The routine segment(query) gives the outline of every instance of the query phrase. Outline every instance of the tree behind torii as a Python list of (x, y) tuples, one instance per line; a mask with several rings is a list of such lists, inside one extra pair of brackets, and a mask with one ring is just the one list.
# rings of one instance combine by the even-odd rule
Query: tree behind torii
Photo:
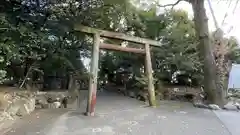
[[(194, 14), (194, 19), (196, 35), (198, 38), (199, 42), (198, 46), (200, 53), (200, 58), (203, 59), (204, 69), (203, 68), (204, 74), (204, 89), (208, 96), (208, 100), (213, 103), (220, 105), (218, 106), (223, 106), (224, 104), (224, 98), (226, 93), (224, 81), (220, 81), (225, 77), (221, 77), (226, 75), (225, 74), (221, 74), (220, 69), (224, 69), (224, 64), (219, 64), (219, 59), (215, 59), (216, 53), (221, 53), (222, 57), (224, 57), (227, 53), (222, 54), (221, 52), (217, 51), (214, 52), (213, 46), (211, 43), (210, 37), (209, 35), (208, 20), (205, 9), (204, 4), (204, 0), (177, 0), (176, 2), (172, 4), (162, 5), (158, 5), (158, 7), (162, 7), (171, 6), (172, 8), (176, 5), (180, 3), (181, 1), (185, 1), (189, 2), (192, 6), (192, 7)], [(218, 39), (218, 41), (222, 40), (224, 39)], [(219, 66), (216, 65), (218, 64)]]

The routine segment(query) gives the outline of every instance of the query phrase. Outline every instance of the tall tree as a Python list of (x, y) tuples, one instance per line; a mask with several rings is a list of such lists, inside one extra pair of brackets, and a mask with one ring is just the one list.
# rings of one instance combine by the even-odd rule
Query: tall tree
[(189, 1), (192, 5), (192, 6), (194, 14), (194, 18), (196, 33), (198, 37), (199, 41), (199, 45), (200, 55), (204, 62), (204, 89), (205, 91), (208, 95), (209, 100), (217, 104), (222, 106), (224, 105), (224, 101), (223, 92), (219, 85), (217, 73), (216, 63), (214, 57), (213, 51), (214, 51), (211, 44), (209, 34), (208, 21), (204, 5), (204, 0), (191, 0)]
[[(209, 35), (208, 20), (205, 9), (204, 4), (204, 0), (184, 0), (185, 1), (189, 2), (192, 6), (192, 7), (194, 14), (194, 19), (196, 34), (198, 38), (199, 42), (198, 49), (199, 47), (200, 55), (200, 59), (202, 59), (204, 64), (204, 89), (208, 96), (208, 99), (212, 102), (221, 106), (225, 105), (224, 104), (224, 94), (225, 96), (224, 84), (225, 80), (223, 79), (227, 73), (224, 72), (228, 70), (223, 70), (225, 65), (223, 61), (225, 60), (225, 55), (221, 55), (223, 54), (219, 50), (224, 50), (223, 47), (217, 47), (213, 44), (219, 44), (218, 42), (223, 40), (224, 39), (219, 39), (223, 33), (220, 31), (217, 32), (218, 37), (217, 42), (211, 43), (210, 37)], [(174, 6), (181, 2), (182, 0), (177, 0), (175, 3), (162, 6), (163, 5), (158, 5), (161, 7), (170, 6)], [(215, 58), (216, 54), (222, 54), (217, 56), (222, 57), (220, 58)], [(218, 50), (214, 52), (214, 47)]]

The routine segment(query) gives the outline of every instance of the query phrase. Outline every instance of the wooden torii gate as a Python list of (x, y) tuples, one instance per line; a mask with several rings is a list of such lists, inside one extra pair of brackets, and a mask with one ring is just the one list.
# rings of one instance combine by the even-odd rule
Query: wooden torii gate
[[(147, 77), (148, 77), (148, 85), (149, 101), (149, 105), (154, 107), (155, 106), (156, 106), (155, 98), (155, 94), (152, 71), (152, 67), (150, 49), (150, 45), (157, 46), (161, 46), (161, 43), (153, 40), (131, 36), (125, 34), (113, 32), (106, 31), (80, 25), (75, 25), (74, 30), (76, 31), (80, 31), (86, 33), (95, 35), (94, 36), (94, 41), (92, 55), (90, 72), (89, 87), (88, 101), (87, 105), (86, 114), (88, 116), (94, 116), (96, 100), (97, 84), (98, 71), (99, 51), (101, 49), (115, 50), (118, 51), (129, 52), (143, 54), (145, 55), (146, 61), (145, 65)], [(140, 49), (136, 48), (124, 47), (111, 44), (101, 43), (100, 42), (100, 38), (103, 37), (108, 38), (119, 39), (125, 41), (127, 41), (141, 44), (145, 45), (145, 49)]]

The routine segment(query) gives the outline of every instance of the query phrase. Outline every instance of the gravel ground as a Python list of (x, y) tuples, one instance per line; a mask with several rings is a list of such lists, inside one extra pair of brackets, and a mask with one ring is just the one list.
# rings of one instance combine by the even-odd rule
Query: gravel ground
[[(78, 109), (61, 109), (47, 110), (39, 112), (36, 112), (27, 117), (25, 117), (13, 125), (15, 126), (5, 134), (10, 135), (239, 135), (239, 132), (228, 131), (236, 129), (234, 127), (230, 128), (231, 124), (240, 125), (240, 121), (235, 118), (240, 118), (237, 114), (229, 114), (229, 112), (219, 112), (221, 111), (213, 112), (208, 110), (193, 108), (190, 104), (186, 103), (173, 102), (167, 101), (161, 102), (159, 107), (155, 108), (146, 107), (145, 104), (134, 99), (113, 94), (107, 94), (103, 93), (97, 97), (96, 116), (92, 117), (83, 116), (82, 114), (85, 109), (85, 104), (82, 104), (82, 107)], [(235, 123), (231, 123), (231, 121), (235, 121)], [(227, 118), (232, 117), (232, 120)]]

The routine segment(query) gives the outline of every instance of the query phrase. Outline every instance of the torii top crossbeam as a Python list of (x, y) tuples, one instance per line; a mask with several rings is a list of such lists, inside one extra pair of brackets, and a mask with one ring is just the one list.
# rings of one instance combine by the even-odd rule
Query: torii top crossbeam
[(121, 33), (107, 31), (93, 28), (80, 25), (75, 25), (74, 30), (83, 32), (93, 34), (98, 33), (100, 36), (105, 37), (111, 38), (120, 39), (127, 41), (143, 44), (147, 44), (155, 46), (159, 46), (163, 45), (161, 43), (157, 41), (144, 38), (141, 38), (133, 36), (128, 35)]

